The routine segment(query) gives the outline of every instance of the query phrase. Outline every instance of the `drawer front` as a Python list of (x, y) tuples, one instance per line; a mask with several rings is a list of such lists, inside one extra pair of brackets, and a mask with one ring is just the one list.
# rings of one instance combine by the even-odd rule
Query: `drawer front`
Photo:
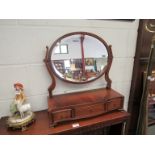
[(89, 117), (98, 115), (106, 112), (106, 105), (103, 103), (94, 103), (96, 104), (89, 105), (77, 106), (75, 110), (75, 117), (80, 118)]
[(114, 99), (107, 102), (107, 110), (110, 111), (118, 109), (122, 109), (123, 107), (123, 99), (121, 98), (116, 98), (118, 99)]
[(61, 110), (54, 112), (52, 112), (53, 120), (53, 122), (61, 121), (65, 120), (70, 119), (72, 115), (70, 114), (72, 114), (72, 110), (70, 109), (63, 109), (65, 110)]

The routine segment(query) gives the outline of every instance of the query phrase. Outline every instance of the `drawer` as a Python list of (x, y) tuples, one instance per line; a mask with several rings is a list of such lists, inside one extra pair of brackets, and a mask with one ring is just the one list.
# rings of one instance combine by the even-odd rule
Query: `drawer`
[(106, 112), (106, 105), (103, 103), (97, 103), (89, 105), (78, 106), (76, 107), (75, 112), (75, 117), (79, 118), (83, 118), (87, 117), (96, 116), (98, 115)]
[(114, 99), (107, 102), (107, 110), (110, 111), (118, 109), (122, 109), (123, 107), (123, 99), (121, 98), (116, 98), (118, 99)]
[(54, 112), (52, 112), (53, 120), (53, 122), (56, 122), (59, 121), (57, 122), (69, 119), (71, 119), (72, 115), (72, 110), (70, 109), (63, 109), (65, 110), (61, 110)]

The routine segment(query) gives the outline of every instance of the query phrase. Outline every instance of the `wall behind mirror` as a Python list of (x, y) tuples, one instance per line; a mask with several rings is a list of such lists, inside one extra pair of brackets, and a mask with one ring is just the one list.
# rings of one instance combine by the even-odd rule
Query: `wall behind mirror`
[[(114, 58), (110, 72), (110, 77), (113, 82), (111, 87), (125, 95), (125, 110), (127, 106), (133, 65), (138, 25), (139, 21), (130, 22), (94, 20), (0, 20), (0, 79), (0, 84), (1, 88), (0, 93), (0, 117), (5, 116), (9, 114), (9, 107), (14, 97), (14, 92), (13, 83), (20, 82), (24, 84), (25, 88), (25, 92), (27, 96), (28, 100), (32, 105), (34, 111), (42, 110), (47, 108), (47, 99), (48, 93), (47, 89), (51, 82), (51, 79), (43, 62), (44, 56), (45, 58), (46, 45), (50, 46), (57, 38), (67, 33), (78, 31), (82, 31), (91, 32), (99, 36), (104, 38), (107, 43), (112, 45), (112, 49)], [(98, 88), (104, 86), (104, 80), (101, 78), (89, 84), (80, 85), (75, 87), (75, 84), (69, 84), (57, 79), (57, 89), (54, 90), (54, 94), (64, 93), (79, 90)]]

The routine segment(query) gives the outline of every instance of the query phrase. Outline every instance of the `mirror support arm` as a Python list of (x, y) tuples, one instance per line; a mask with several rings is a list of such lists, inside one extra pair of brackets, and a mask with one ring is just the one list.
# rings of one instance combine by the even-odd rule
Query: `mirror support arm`
[(54, 89), (56, 85), (55, 79), (53, 73), (51, 72), (50, 65), (50, 61), (52, 61), (48, 59), (49, 57), (49, 48), (50, 47), (46, 46), (46, 55), (44, 61), (48, 70), (48, 71), (52, 78), (52, 83), (49, 87), (48, 90), (50, 99), (53, 95), (52, 92)]
[(107, 87), (105, 88), (110, 89), (111, 87), (112, 80), (109, 78), (109, 72), (112, 64), (113, 56), (111, 48), (113, 46), (109, 45), (109, 52), (110, 50), (108, 58), (108, 64), (105, 74), (105, 79), (107, 82)]

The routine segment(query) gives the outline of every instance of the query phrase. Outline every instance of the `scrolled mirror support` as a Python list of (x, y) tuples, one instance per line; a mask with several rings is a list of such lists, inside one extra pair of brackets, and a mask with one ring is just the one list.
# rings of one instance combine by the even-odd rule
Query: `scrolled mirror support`
[(109, 78), (109, 72), (112, 64), (113, 56), (111, 47), (113, 46), (109, 45), (109, 49), (110, 53), (109, 51), (108, 61), (108, 65), (107, 69), (105, 73), (105, 79), (107, 82), (107, 87), (105, 88), (110, 89), (111, 87), (112, 80)]
[(56, 85), (55, 77), (54, 76), (51, 70), (51, 65), (50, 67), (51, 63), (49, 57), (49, 48), (50, 47), (46, 46), (46, 55), (44, 61), (46, 65), (48, 71), (52, 79), (52, 82), (48, 89), (49, 95), (50, 99), (51, 98), (53, 94), (52, 93), (52, 92), (54, 89)]

